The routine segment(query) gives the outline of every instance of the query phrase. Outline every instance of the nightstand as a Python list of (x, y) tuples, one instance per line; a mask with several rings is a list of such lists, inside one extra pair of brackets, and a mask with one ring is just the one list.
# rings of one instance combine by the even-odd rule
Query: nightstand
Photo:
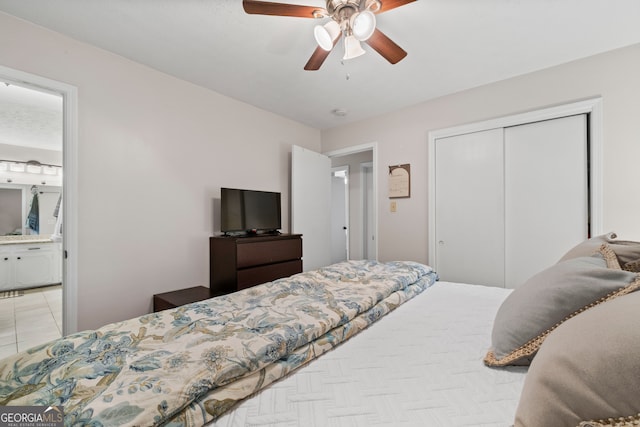
[(204, 300), (229, 293), (230, 292), (211, 292), (210, 288), (202, 286), (193, 287), (177, 290), (153, 295), (153, 311), (156, 312), (177, 307), (183, 305)]

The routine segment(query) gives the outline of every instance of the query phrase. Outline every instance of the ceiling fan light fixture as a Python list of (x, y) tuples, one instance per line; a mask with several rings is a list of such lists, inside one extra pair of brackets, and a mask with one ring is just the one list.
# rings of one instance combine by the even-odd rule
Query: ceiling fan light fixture
[(365, 41), (370, 38), (375, 30), (376, 26), (376, 19), (374, 13), (368, 10), (366, 10), (361, 12), (353, 14), (350, 20), (350, 25), (353, 35), (357, 40), (361, 41)]
[[(319, 25), (314, 27), (314, 37), (318, 45), (304, 66), (304, 71), (318, 71), (329, 55), (338, 43), (341, 37), (345, 39), (343, 61), (357, 57), (365, 53), (360, 43), (365, 41), (372, 50), (379, 54), (391, 64), (396, 64), (407, 56), (407, 52), (377, 28), (377, 19), (375, 14), (382, 13), (412, 3), (418, 0), (324, 0), (326, 7), (304, 6), (296, 3), (303, 0), (296, 0), (294, 4), (286, 3), (275, 3), (279, 0), (242, 0), (243, 7), (246, 13), (253, 15), (269, 15), (293, 17), (322, 19), (327, 18), (324, 24)], [(349, 81), (349, 73), (345, 76)]]
[(331, 51), (333, 47), (335, 39), (340, 35), (341, 31), (340, 27), (338, 23), (332, 19), (324, 25), (316, 25), (314, 28), (314, 36), (317, 43), (320, 47), (326, 51)]
[(366, 53), (364, 49), (362, 49), (360, 42), (352, 35), (345, 37), (344, 45), (345, 49), (345, 53), (342, 60), (347, 60), (355, 58), (362, 55)]

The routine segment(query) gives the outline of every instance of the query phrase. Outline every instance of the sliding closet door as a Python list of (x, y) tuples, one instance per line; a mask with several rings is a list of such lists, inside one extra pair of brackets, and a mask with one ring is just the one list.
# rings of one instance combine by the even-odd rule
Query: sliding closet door
[(506, 287), (515, 288), (531, 276), (555, 263), (569, 248), (588, 237), (587, 120), (585, 114), (505, 128), (505, 275)]
[(436, 251), (435, 268), (442, 280), (504, 287), (504, 227), (503, 168), (503, 128), (444, 138), (435, 141), (435, 188), (436, 192), (435, 211)]

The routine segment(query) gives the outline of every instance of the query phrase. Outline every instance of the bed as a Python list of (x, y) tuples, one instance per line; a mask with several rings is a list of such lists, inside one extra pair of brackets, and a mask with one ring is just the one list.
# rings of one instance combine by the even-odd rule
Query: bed
[(344, 344), (313, 361), (292, 375), (261, 391), (211, 425), (223, 427), (263, 425), (268, 426), (507, 426), (512, 425), (527, 367), (491, 369), (481, 362), (490, 344), (491, 328), (496, 311), (510, 291), (503, 289), (446, 282), (438, 282)]
[[(636, 397), (640, 391), (639, 339), (625, 337), (605, 346), (630, 355), (629, 366), (619, 363), (616, 384), (607, 384), (610, 374), (594, 383), (580, 382), (578, 390), (604, 390), (596, 395), (576, 399), (587, 409), (560, 422), (553, 407), (563, 414), (573, 397), (564, 386), (575, 380), (571, 363), (556, 358), (586, 342), (581, 338), (568, 349), (562, 346), (585, 326), (619, 321), (628, 323), (628, 312), (639, 305), (640, 276), (632, 270), (640, 254), (626, 254), (630, 269), (622, 269), (613, 244), (592, 255), (594, 240), (585, 250), (589, 254), (573, 253), (574, 260), (560, 262), (523, 289), (540, 290), (540, 294), (440, 281), (431, 267), (413, 262), (348, 261), (220, 297), (74, 334), (0, 361), (0, 405), (62, 406), (65, 425), (276, 426), (404, 425), (409, 426), (510, 426), (589, 425), (633, 425), (604, 423), (610, 414), (623, 414), (629, 422), (640, 422)], [(590, 347), (569, 358), (590, 369), (602, 370), (592, 342)], [(569, 288), (569, 295), (582, 294), (560, 308), (553, 304), (557, 288)], [(619, 402), (600, 404), (600, 397), (618, 389)], [(578, 274), (594, 290), (586, 297), (584, 282), (570, 276)], [(526, 320), (529, 314), (545, 319), (541, 324)], [(547, 285), (557, 275), (566, 286)], [(522, 342), (506, 342), (501, 335), (516, 337)], [(619, 328), (621, 333), (635, 333), (639, 328)], [(562, 378), (560, 386), (548, 389), (556, 378)], [(549, 366), (566, 366), (559, 375)], [(529, 330), (504, 331), (510, 325), (523, 329)], [(540, 315), (539, 309), (556, 311)], [(607, 342), (606, 330), (599, 342)]]

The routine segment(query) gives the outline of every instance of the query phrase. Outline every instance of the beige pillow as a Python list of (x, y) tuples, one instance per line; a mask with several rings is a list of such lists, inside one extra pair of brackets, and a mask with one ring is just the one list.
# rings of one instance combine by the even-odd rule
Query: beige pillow
[(608, 244), (616, 254), (620, 264), (625, 269), (629, 271), (640, 271), (632, 269), (638, 264), (631, 265), (627, 268), (626, 264), (640, 261), (640, 242), (621, 240), (615, 240), (617, 237), (616, 233), (611, 232), (603, 235), (597, 236), (580, 243), (571, 249), (561, 258), (559, 262), (583, 256), (590, 256), (597, 252), (603, 244)]
[(515, 427), (579, 426), (628, 426), (640, 424), (640, 319), (638, 308), (640, 304), (640, 292), (635, 292), (597, 306), (569, 320), (553, 331), (541, 347), (528, 372), (516, 414)]
[(566, 320), (598, 304), (628, 293), (640, 288), (640, 274), (620, 270), (615, 254), (604, 244), (598, 253), (590, 257), (579, 257), (558, 263), (532, 277), (510, 294), (498, 310), (494, 322), (492, 334), (492, 346), (485, 357), (484, 361), (487, 366), (529, 365), (541, 344), (553, 330)]
[(623, 268), (627, 269), (627, 265), (636, 262), (640, 257), (640, 242), (628, 241), (615, 241), (608, 244), (618, 258), (620, 264)]
[(640, 272), (640, 259), (636, 260), (625, 263), (623, 269), (627, 271), (636, 272)]

